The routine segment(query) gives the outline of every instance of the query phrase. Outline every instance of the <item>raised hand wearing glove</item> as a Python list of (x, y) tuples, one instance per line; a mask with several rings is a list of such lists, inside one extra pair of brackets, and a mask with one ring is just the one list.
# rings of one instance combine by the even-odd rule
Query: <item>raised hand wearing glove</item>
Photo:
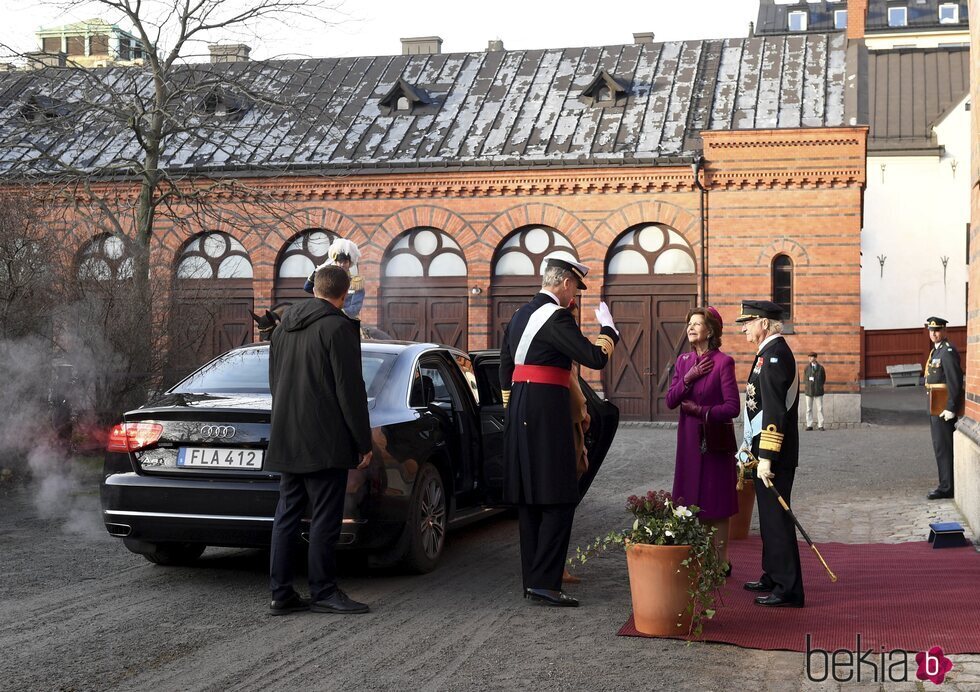
[(595, 315), (597, 320), (602, 327), (610, 327), (618, 336), (619, 332), (615, 325), (613, 318), (607, 305), (605, 302), (600, 302), (599, 307), (595, 309)]
[(694, 382), (712, 371), (714, 366), (714, 362), (713, 359), (707, 358), (700, 361), (688, 371), (684, 375), (683, 379), (685, 387), (689, 387)]
[(764, 459), (760, 459), (756, 468), (756, 476), (761, 479), (766, 487), (772, 487), (772, 479), (776, 476), (771, 470), (771, 461)]
[(684, 414), (704, 420), (705, 408), (690, 400), (683, 400), (680, 405), (681, 410)]
[(950, 421), (956, 418), (955, 414), (951, 411), (947, 410), (943, 410), (939, 416), (943, 421)]

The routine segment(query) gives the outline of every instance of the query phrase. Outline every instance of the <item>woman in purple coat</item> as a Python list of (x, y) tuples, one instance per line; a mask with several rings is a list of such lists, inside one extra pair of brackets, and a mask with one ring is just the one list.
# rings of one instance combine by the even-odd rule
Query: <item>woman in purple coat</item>
[[(698, 506), (701, 510), (699, 516), (705, 523), (716, 528), (715, 542), (722, 560), (728, 562), (727, 551), (729, 518), (738, 511), (734, 431), (729, 425), (739, 411), (740, 400), (733, 357), (719, 351), (721, 344), (722, 322), (720, 314), (712, 307), (692, 309), (688, 314), (687, 335), (692, 351), (678, 357), (665, 403), (672, 409), (680, 406), (673, 496), (685, 504)], [(729, 435), (731, 451), (727, 451)]]

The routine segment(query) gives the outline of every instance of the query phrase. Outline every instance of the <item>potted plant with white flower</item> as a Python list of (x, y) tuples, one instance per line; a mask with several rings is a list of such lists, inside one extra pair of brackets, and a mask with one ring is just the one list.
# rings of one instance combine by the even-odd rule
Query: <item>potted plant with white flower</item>
[(713, 616), (718, 589), (724, 584), (727, 565), (722, 561), (712, 541), (713, 528), (697, 520), (698, 507), (677, 505), (666, 491), (649, 491), (645, 496), (629, 496), (626, 507), (634, 519), (630, 528), (613, 532), (576, 551), (570, 562), (584, 563), (591, 556), (614, 545), (622, 546), (626, 552), (635, 627), (641, 633), (659, 636), (700, 635), (705, 620)]

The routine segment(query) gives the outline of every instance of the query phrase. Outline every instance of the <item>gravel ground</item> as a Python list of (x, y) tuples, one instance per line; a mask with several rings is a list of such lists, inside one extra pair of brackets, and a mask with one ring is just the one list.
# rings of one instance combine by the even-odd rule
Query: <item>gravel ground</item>
[[(630, 614), (628, 585), (623, 555), (607, 553), (579, 570), (584, 582), (570, 591), (583, 601), (579, 609), (550, 609), (531, 605), (521, 599), (516, 520), (504, 516), (451, 534), (442, 565), (430, 575), (414, 576), (364, 571), (356, 560), (344, 560), (342, 586), (350, 595), (371, 605), (370, 615), (342, 617), (304, 613), (273, 619), (267, 614), (267, 555), (259, 551), (209, 549), (196, 567), (168, 568), (150, 565), (103, 532), (99, 512), (96, 469), (76, 468), (69, 489), (39, 512), (37, 488), (0, 489), (0, 688), (7, 690), (263, 690), (267, 689), (626, 690), (798, 689), (803, 685), (804, 654), (752, 651), (724, 645), (618, 637), (614, 634)], [(817, 540), (846, 540), (850, 519), (842, 506), (919, 507), (936, 481), (927, 425), (901, 424), (803, 433), (804, 449), (793, 498), (798, 515)], [(624, 523), (623, 501), (629, 494), (672, 485), (674, 429), (622, 429), (577, 517), (572, 546)], [(872, 537), (880, 529), (869, 522)]]

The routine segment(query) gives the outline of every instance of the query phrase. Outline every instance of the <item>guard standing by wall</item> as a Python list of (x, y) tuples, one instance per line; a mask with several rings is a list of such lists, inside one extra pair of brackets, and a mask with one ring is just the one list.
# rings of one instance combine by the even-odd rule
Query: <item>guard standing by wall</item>
[(806, 430), (811, 432), (815, 421), (820, 431), (824, 430), (823, 400), (826, 377), (825, 369), (818, 361), (818, 356), (817, 352), (810, 352), (809, 357), (809, 363), (804, 370), (804, 388), (805, 402)]
[(569, 384), (573, 360), (593, 370), (605, 367), (619, 337), (607, 305), (601, 303), (595, 314), (602, 328), (594, 344), (584, 336), (567, 308), (577, 292), (585, 288), (586, 266), (565, 258), (548, 255), (540, 292), (517, 311), (505, 330), (501, 352), (500, 379), (506, 410), (504, 450), (505, 454), (504, 501), (518, 505), (524, 597), (550, 606), (575, 607), (579, 601), (561, 592), (561, 584), (575, 508), (579, 500), (574, 439), (570, 411)]
[(929, 317), (926, 324), (933, 347), (925, 366), (925, 383), (930, 404), (931, 435), (938, 469), (939, 482), (938, 487), (927, 495), (928, 500), (947, 499), (954, 497), (953, 460), (953, 433), (958, 415), (962, 414), (964, 399), (964, 378), (959, 354), (953, 345), (946, 339), (947, 320), (937, 317)]
[(763, 573), (759, 580), (743, 584), (747, 591), (772, 593), (754, 599), (759, 606), (803, 608), (805, 601), (801, 566), (795, 524), (768, 487), (774, 485), (786, 502), (790, 503), (799, 453), (798, 409), (799, 399), (799, 376), (794, 355), (782, 335), (782, 309), (778, 304), (764, 301), (743, 301), (740, 316), (736, 319), (749, 342), (758, 345), (746, 388), (743, 449), (749, 449), (758, 460), (755, 481), (763, 552), (762, 561)]

